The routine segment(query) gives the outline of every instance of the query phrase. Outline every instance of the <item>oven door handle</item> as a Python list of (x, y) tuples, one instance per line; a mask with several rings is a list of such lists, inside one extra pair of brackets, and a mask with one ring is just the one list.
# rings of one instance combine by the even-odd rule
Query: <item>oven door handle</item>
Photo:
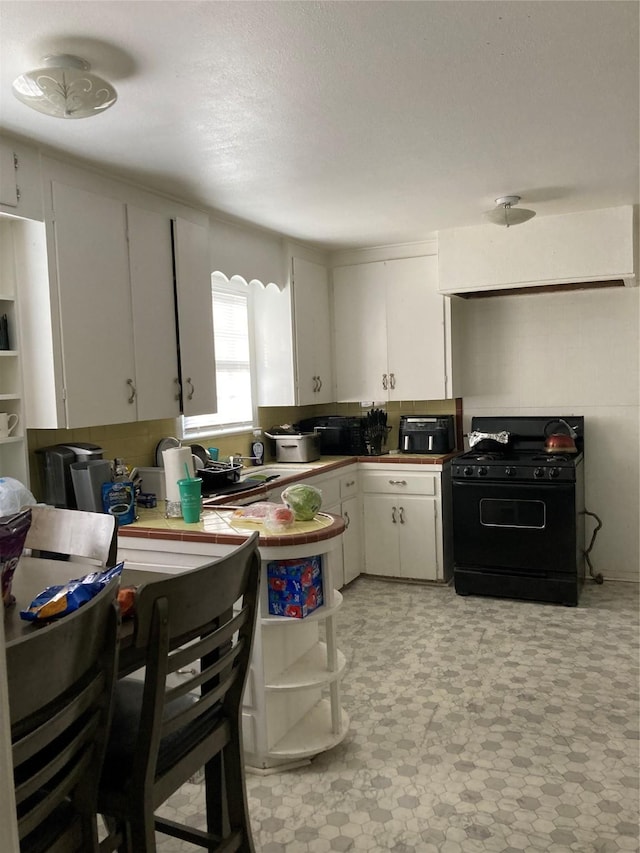
[(563, 491), (574, 492), (576, 483), (572, 481), (566, 481), (550, 483), (542, 481), (528, 482), (523, 482), (487, 480), (453, 480), (452, 485), (454, 489), (481, 490), (485, 492), (498, 488), (504, 491), (505, 498), (509, 499), (517, 492), (521, 490), (525, 492), (530, 491), (556, 493), (560, 493)]

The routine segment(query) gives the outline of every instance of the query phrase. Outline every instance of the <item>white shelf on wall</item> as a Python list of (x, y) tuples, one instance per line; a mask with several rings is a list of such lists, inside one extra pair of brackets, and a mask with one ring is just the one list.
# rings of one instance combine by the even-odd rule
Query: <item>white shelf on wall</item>
[(10, 477), (18, 480), (29, 487), (28, 457), (25, 432), (25, 413), (23, 403), (23, 382), (20, 343), (19, 308), (17, 296), (19, 279), (16, 247), (20, 230), (23, 226), (20, 220), (0, 216), (0, 316), (7, 314), (9, 330), (9, 342), (13, 348), (6, 350), (0, 350), (0, 411), (17, 415), (19, 419), (13, 434), (6, 438), (0, 438), (0, 477)]

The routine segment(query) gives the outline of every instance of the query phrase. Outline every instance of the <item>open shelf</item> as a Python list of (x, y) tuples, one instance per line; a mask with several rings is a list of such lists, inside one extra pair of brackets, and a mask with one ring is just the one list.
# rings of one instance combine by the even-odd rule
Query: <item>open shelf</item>
[(342, 708), (340, 715), (340, 733), (334, 733), (332, 729), (331, 714), (331, 704), (329, 700), (323, 699), (310, 710), (268, 753), (269, 757), (298, 759), (308, 757), (331, 748), (341, 742), (348, 731), (349, 721), (348, 714)]
[(266, 625), (285, 624), (290, 625), (307, 623), (319, 620), (323, 620), (334, 614), (342, 606), (343, 600), (341, 593), (334, 589), (333, 592), (333, 604), (329, 606), (323, 605), (304, 618), (300, 619), (293, 617), (286, 617), (267, 615), (261, 617), (261, 624)]
[(337, 650), (337, 669), (332, 671), (327, 668), (327, 645), (323, 642), (319, 642), (274, 679), (265, 685), (265, 689), (270, 691), (293, 690), (318, 687), (322, 687), (341, 677), (346, 665), (346, 659), (343, 653)]

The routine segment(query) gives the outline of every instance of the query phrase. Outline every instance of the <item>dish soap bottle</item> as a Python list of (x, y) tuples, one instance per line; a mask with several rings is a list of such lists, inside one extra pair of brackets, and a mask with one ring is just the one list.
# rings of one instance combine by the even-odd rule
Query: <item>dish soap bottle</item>
[(253, 430), (254, 439), (251, 450), (252, 462), (253, 466), (259, 466), (264, 464), (264, 443), (259, 439), (263, 432), (259, 429)]

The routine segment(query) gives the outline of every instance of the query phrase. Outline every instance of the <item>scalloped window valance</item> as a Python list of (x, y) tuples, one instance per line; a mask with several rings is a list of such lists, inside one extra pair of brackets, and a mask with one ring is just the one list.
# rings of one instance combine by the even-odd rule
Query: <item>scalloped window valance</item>
[(264, 286), (275, 284), (281, 291), (285, 287), (287, 280), (286, 262), (284, 256), (282, 239), (278, 236), (213, 219), (210, 228), (210, 265), (212, 271), (221, 272), (229, 280), (234, 277), (239, 277), (248, 283), (254, 281), (260, 282)]

